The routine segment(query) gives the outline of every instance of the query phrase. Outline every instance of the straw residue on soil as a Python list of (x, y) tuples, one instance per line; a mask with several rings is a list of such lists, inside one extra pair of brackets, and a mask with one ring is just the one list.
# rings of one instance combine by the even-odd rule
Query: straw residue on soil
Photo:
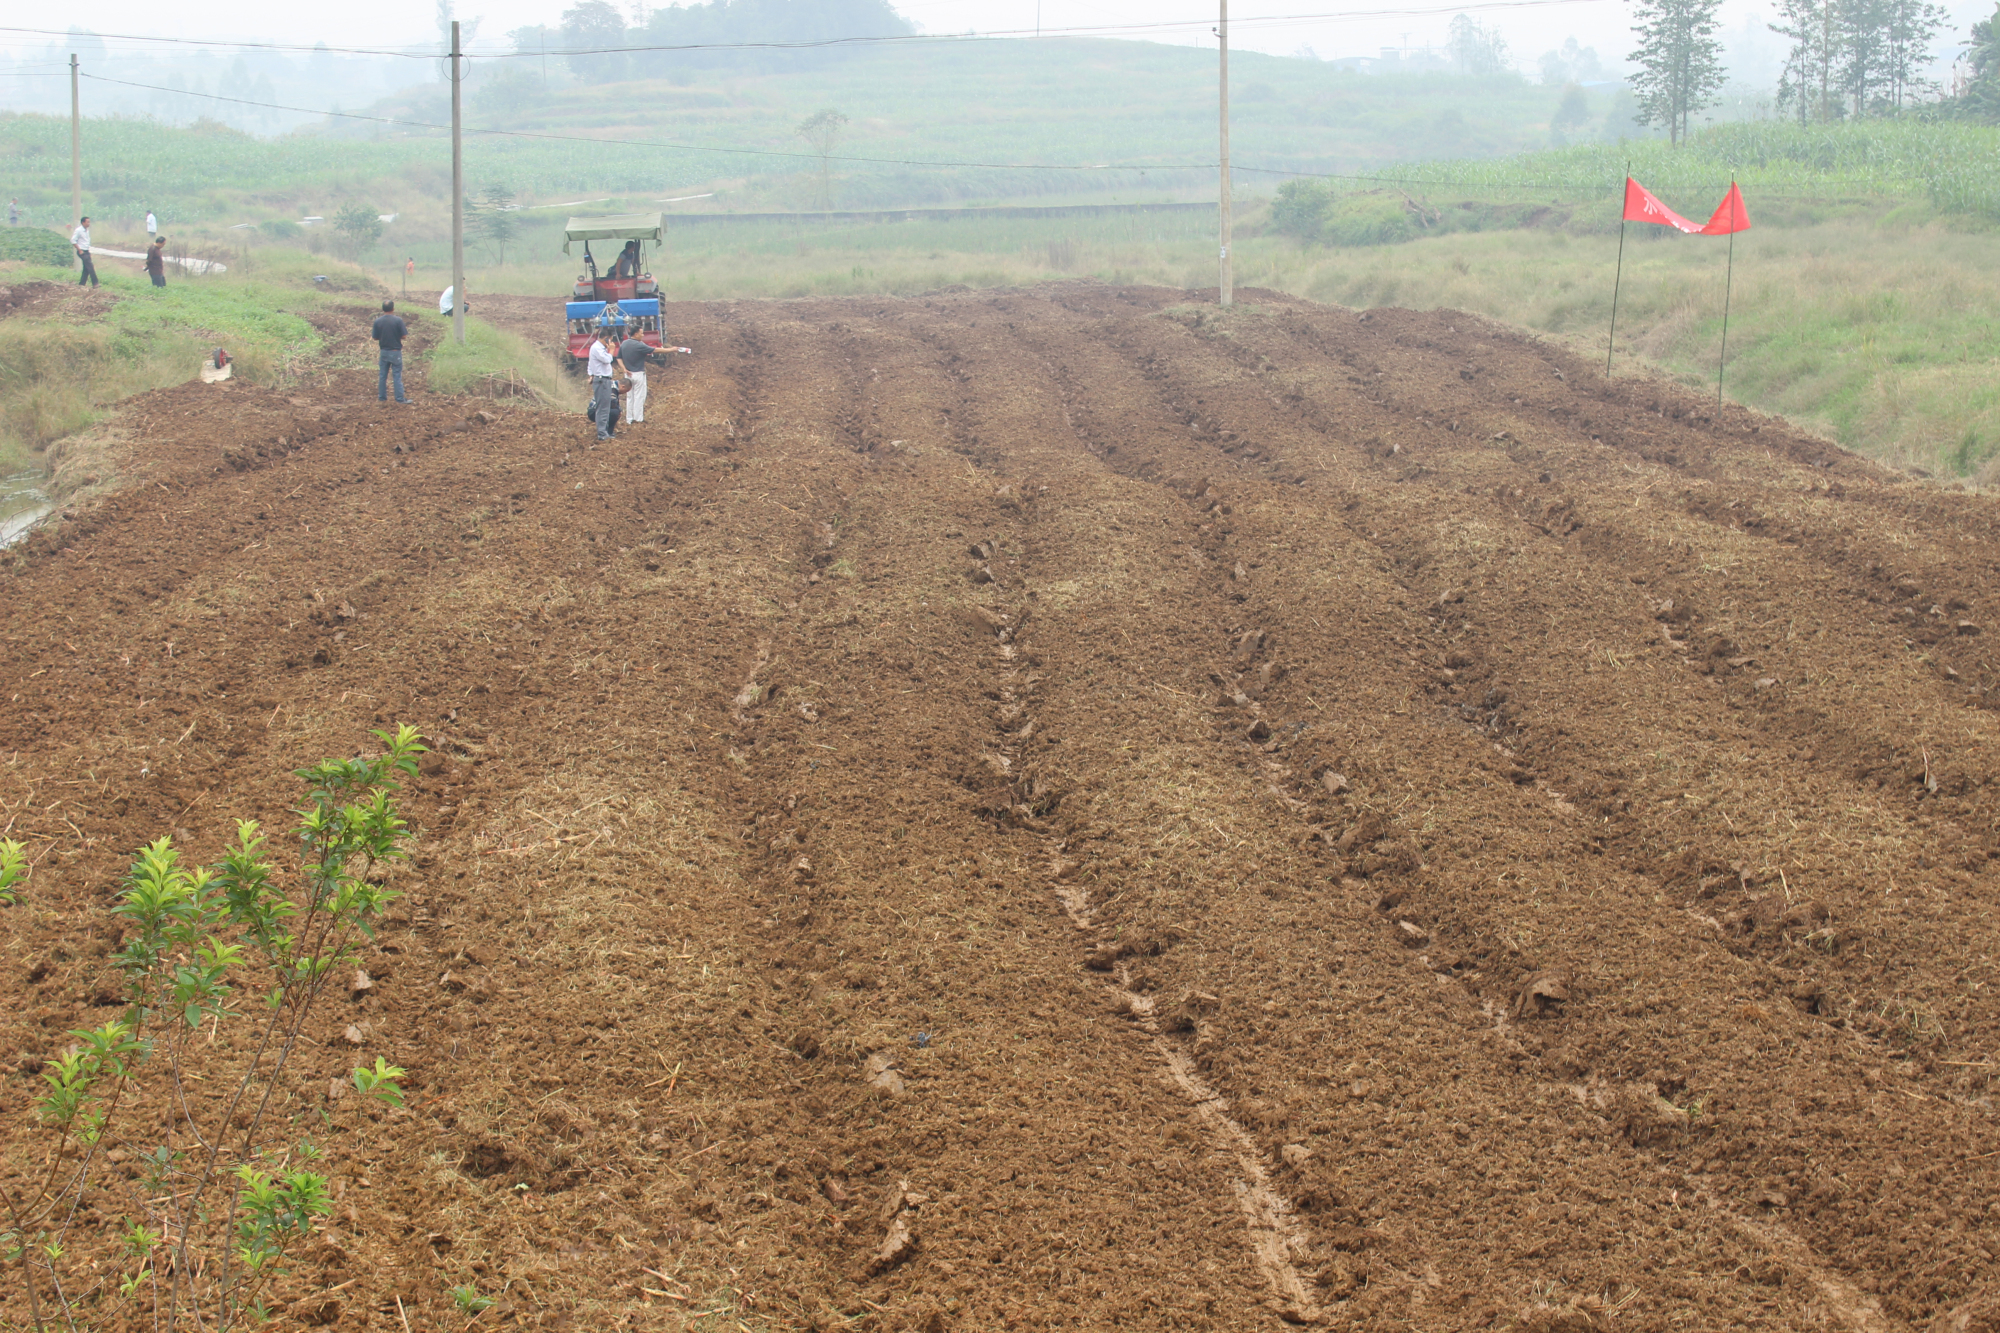
[[(7, 913), (5, 1135), (19, 1143), (33, 1060), (89, 1019), (106, 969), (100, 915), (134, 847), (166, 830), (212, 856), (232, 815), (283, 825), (292, 767), (409, 720), (436, 748), (408, 796), (421, 847), (358, 995), (330, 1004), (290, 1092), (305, 1107), (340, 1073), (348, 1025), (412, 1074), (409, 1112), (338, 1122), (339, 1210), (286, 1292), (292, 1313), (356, 1328), (442, 1327), (455, 1283), (477, 1281), (521, 1327), (1240, 1328), (1284, 1326), (1918, 1328), (1990, 1307), (2000, 1160), (1991, 1106), (1996, 1036), (1991, 628), (2000, 623), (2000, 551), (1991, 501), (1907, 483), (1776, 421), (1596, 372), (1560, 351), (1462, 314), (1335, 310), (1253, 291), (1229, 314), (1169, 292), (1069, 284), (1018, 292), (674, 307), (676, 337), (698, 355), (656, 375), (648, 422), (598, 446), (580, 419), (434, 397), (385, 408), (352, 370), (296, 394), (193, 384), (132, 403), (122, 426), (148, 477), (32, 541), (7, 578), (0, 802), (39, 862), (30, 903)], [(544, 303), (493, 301), (486, 314), (539, 330)]]

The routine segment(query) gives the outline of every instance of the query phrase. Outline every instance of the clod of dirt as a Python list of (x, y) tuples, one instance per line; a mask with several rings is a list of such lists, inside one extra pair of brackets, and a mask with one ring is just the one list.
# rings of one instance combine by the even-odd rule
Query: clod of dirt
[(905, 1211), (915, 1211), (928, 1201), (928, 1196), (919, 1192), (911, 1191), (908, 1180), (899, 1180), (886, 1197), (880, 1214), (886, 1221)]
[(1349, 786), (1348, 781), (1344, 774), (1329, 771), (1323, 774), (1320, 780), (1322, 785), (1329, 794), (1338, 795), (1347, 791)]
[(1510, 1012), (1516, 1018), (1536, 1017), (1548, 1014), (1570, 998), (1569, 989), (1571, 978), (1567, 971), (1549, 970), (1532, 976), (1518, 993)]
[(302, 1323), (314, 1327), (330, 1325), (338, 1321), (342, 1312), (341, 1303), (336, 1299), (327, 1299), (306, 1303), (290, 1312)]
[(1633, 1146), (1642, 1148), (1677, 1141), (1686, 1134), (1691, 1118), (1687, 1111), (1674, 1105), (1661, 1096), (1656, 1086), (1649, 1083), (1629, 1083), (1619, 1088), (1615, 1099), (1614, 1122), (1618, 1130)]
[(896, 1266), (913, 1255), (917, 1247), (917, 1239), (904, 1217), (898, 1216), (890, 1224), (884, 1240), (870, 1261), (869, 1270), (871, 1274), (877, 1274)]
[(1270, 739), (1272, 731), (1267, 721), (1258, 718), (1249, 728), (1247, 734), (1250, 740), (1261, 743)]
[(1396, 924), (1400, 940), (1408, 947), (1419, 947), (1429, 942), (1429, 934), (1423, 928), (1408, 920), (1400, 920)]
[(357, 968), (350, 988), (352, 996), (357, 999), (361, 998), (373, 989), (373, 981), (365, 970)]
[(872, 1088), (889, 1097), (900, 1097), (906, 1094), (907, 1088), (905, 1081), (895, 1067), (895, 1058), (885, 1052), (878, 1052), (868, 1057), (864, 1067), (868, 1084)]
[(1981, 634), (1981, 628), (1977, 623), (1967, 620), (1961, 620), (1956, 623), (1955, 628), (1957, 634), (1963, 636), (1971, 636)]
[(997, 632), (1007, 626), (1007, 617), (997, 612), (976, 604), (967, 604), (959, 609), (960, 618), (973, 629), (988, 632)]
[(837, 1207), (843, 1207), (852, 1200), (852, 1195), (837, 1178), (827, 1177), (822, 1183), (821, 1189), (824, 1196)]
[(363, 1028), (358, 1025), (349, 1025), (344, 1031), (344, 1038), (350, 1045), (359, 1046), (366, 1040)]
[(1313, 1155), (1312, 1150), (1301, 1144), (1293, 1143), (1283, 1145), (1280, 1151), (1281, 1158), (1286, 1165), (1296, 1169), (1302, 1167)]

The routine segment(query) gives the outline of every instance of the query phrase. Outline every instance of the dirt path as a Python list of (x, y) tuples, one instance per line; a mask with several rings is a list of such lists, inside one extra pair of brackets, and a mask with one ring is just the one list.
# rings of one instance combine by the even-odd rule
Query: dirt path
[[(18, 1135), (34, 1061), (95, 1014), (105, 947), (93, 924), (137, 844), (170, 830), (210, 857), (233, 815), (283, 823), (294, 767), (406, 719), (438, 749), (410, 800), (423, 843), (361, 999), (330, 1004), (291, 1094), (308, 1106), (343, 1068), (347, 1025), (412, 1073), (412, 1109), (332, 1136), (341, 1206), (287, 1296), (349, 1329), (448, 1326), (448, 1286), (474, 1280), (522, 1327), (968, 1328), (1921, 1329), (1982, 1297), (2000, 1202), (1993, 854), (2000, 508), (1900, 480), (1773, 420), (1599, 375), (1566, 354), (1463, 315), (1329, 309), (1253, 291), (1227, 319), (1174, 293), (1078, 283), (1003, 293), (671, 307), (673, 333), (697, 354), (656, 377), (647, 423), (598, 448), (582, 420), (436, 398), (378, 408), (371, 374), (339, 370), (305, 393), (191, 385), (139, 399), (127, 415), (149, 479), (32, 542), (4, 585), (0, 821), (37, 850), (33, 906), (8, 912), (0, 1121)], [(481, 313), (537, 335), (546, 303), (491, 297)]]

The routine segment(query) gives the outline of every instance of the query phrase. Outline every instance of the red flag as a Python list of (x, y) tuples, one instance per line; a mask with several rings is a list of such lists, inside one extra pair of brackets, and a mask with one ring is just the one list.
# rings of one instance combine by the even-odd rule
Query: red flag
[(1704, 235), (1726, 235), (1751, 228), (1751, 224), (1738, 186), (1733, 181), (1731, 189), (1706, 225), (1701, 230)]
[(1670, 226), (1686, 233), (1700, 233), (1703, 227), (1674, 212), (1636, 181), (1628, 176), (1626, 188), (1623, 216), (1625, 220), (1646, 222)]

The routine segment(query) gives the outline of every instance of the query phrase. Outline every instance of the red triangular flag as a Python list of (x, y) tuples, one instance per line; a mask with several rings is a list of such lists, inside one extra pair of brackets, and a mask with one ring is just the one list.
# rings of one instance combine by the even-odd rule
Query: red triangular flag
[(1701, 230), (1704, 235), (1726, 235), (1749, 229), (1751, 225), (1740, 191), (1733, 181), (1729, 192), (1706, 225)]
[(1636, 181), (1628, 176), (1626, 188), (1623, 216), (1625, 220), (1646, 222), (1675, 227), (1684, 233), (1699, 233), (1704, 228), (1674, 212)]

